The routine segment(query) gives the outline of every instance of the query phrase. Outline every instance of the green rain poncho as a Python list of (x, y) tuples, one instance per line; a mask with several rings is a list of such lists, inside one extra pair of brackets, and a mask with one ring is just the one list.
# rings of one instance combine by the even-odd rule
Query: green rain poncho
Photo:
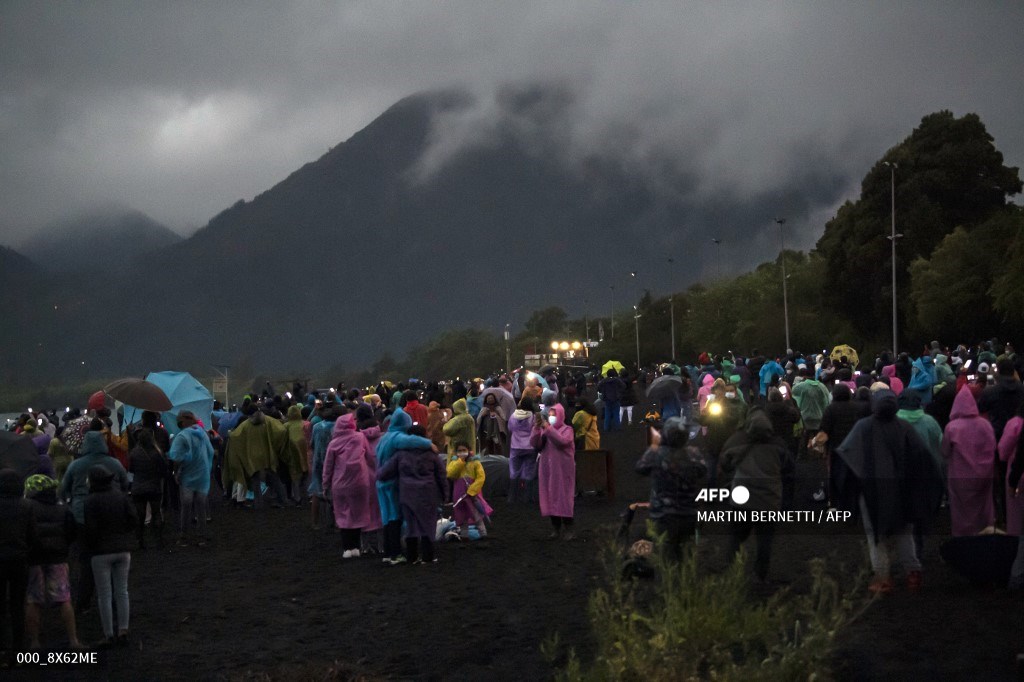
[(269, 469), (276, 470), (284, 452), (289, 445), (288, 432), (280, 421), (267, 417), (261, 412), (257, 412), (243, 421), (230, 434), (225, 458), (224, 483), (226, 489), (233, 483), (239, 483), (247, 486), (253, 474)]
[(287, 411), (287, 419), (284, 424), (288, 437), (288, 443), (282, 456), (282, 461), (287, 467), (292, 480), (297, 481), (301, 479), (303, 474), (308, 471), (308, 462), (307, 453), (309, 446), (309, 442), (307, 438), (307, 430), (301, 414), (301, 408), (297, 405), (292, 405)]
[(448, 440), (448, 452), (449, 456), (455, 455), (457, 444), (467, 445), (471, 452), (476, 452), (476, 422), (469, 413), (466, 399), (459, 399), (453, 405), (453, 418), (444, 425), (443, 431)]

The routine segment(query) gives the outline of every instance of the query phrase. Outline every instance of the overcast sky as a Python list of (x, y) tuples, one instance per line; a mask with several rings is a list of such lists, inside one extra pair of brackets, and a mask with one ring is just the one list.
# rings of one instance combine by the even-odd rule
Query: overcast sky
[(438, 133), (439, 149), (472, 141), (486, 125), (488, 98), (505, 83), (563, 83), (577, 94), (564, 134), (570, 149), (609, 148), (638, 165), (670, 162), (698, 180), (687, 192), (714, 198), (726, 192), (771, 195), (801, 185), (842, 185), (841, 197), (812, 198), (797, 246), (809, 247), (842, 198), (856, 198), (863, 173), (890, 147), (907, 137), (924, 115), (940, 109), (979, 113), (1009, 165), (1024, 166), (1024, 2), (608, 2), (231, 2), (3, 2), (0, 15), (0, 244), (17, 244), (35, 229), (98, 205), (115, 204), (136, 208), (185, 235), (239, 199), (249, 199), (363, 127), (400, 97), (448, 85), (472, 88), (486, 104)]

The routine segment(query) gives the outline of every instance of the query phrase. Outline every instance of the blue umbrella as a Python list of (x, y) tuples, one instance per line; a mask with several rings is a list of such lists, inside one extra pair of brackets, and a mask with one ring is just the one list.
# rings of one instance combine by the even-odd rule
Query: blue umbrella
[[(212, 415), (213, 397), (207, 388), (187, 372), (164, 371), (150, 373), (145, 380), (156, 385), (167, 395), (172, 405), (171, 409), (161, 413), (161, 419), (170, 434), (176, 434), (178, 430), (176, 423), (178, 414), (183, 411), (191, 411), (208, 429), (212, 427)], [(141, 413), (132, 415), (129, 424), (141, 420)]]

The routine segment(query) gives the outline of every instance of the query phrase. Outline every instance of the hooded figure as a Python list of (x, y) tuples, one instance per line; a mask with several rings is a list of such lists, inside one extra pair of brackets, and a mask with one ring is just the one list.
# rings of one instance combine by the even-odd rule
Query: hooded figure
[(454, 481), (452, 498), (455, 503), (453, 510), (453, 519), (459, 528), (462, 538), (469, 538), (468, 525), (474, 522), (481, 537), (486, 537), (487, 533), (485, 521), (494, 512), (482, 493), (486, 478), (486, 473), (478, 455), (470, 453), (468, 457), (462, 458), (456, 455), (450, 457), (446, 469), (447, 478)]
[(712, 392), (712, 388), (716, 378), (711, 373), (705, 374), (701, 382), (701, 386), (697, 394), (699, 412), (703, 413), (707, 401)]
[(759, 371), (759, 391), (761, 396), (766, 396), (768, 387), (771, 383), (773, 375), (781, 378), (785, 375), (785, 371), (778, 362), (773, 359), (765, 362), (761, 367)]
[(913, 366), (913, 375), (906, 390), (911, 390), (917, 392), (920, 396), (923, 407), (929, 405), (933, 396), (933, 388), (936, 383), (935, 374), (935, 370), (932, 358), (926, 354), (914, 361)]
[(975, 535), (996, 522), (993, 498), (994, 462), (993, 454), (996, 450), (996, 440), (993, 427), (987, 420), (980, 416), (976, 401), (968, 388), (964, 387), (956, 396), (951, 414), (951, 419), (945, 430), (942, 445), (942, 453), (948, 464), (948, 484), (949, 504), (952, 522), (951, 531), (953, 536)]
[(288, 445), (285, 449), (283, 456), (283, 462), (287, 467), (289, 475), (293, 484), (297, 484), (309, 470), (312, 458), (310, 441), (312, 428), (310, 424), (302, 418), (302, 411), (300, 405), (292, 405), (288, 409), (284, 424), (288, 437)]
[(72, 511), (77, 523), (85, 525), (84, 508), (85, 499), (89, 492), (88, 479), (90, 467), (100, 465), (108, 469), (116, 477), (119, 490), (128, 491), (129, 484), (125, 468), (114, 458), (109, 456), (104, 435), (98, 431), (90, 431), (84, 435), (78, 457), (69, 465), (58, 490), (58, 497), (65, 500), (70, 498)]
[(998, 449), (1000, 461), (1007, 465), (1006, 496), (1006, 531), (1008, 535), (1021, 536), (1024, 528), (1024, 496), (1016, 496), (1014, 487), (1010, 482), (1010, 472), (1022, 448), (1021, 435), (1024, 430), (1024, 401), (1018, 409), (1018, 415), (1008, 421), (999, 440)]
[(427, 405), (428, 416), (426, 426), (427, 436), (439, 451), (445, 451), (446, 447), (446, 438), (443, 428), (445, 421), (446, 410), (442, 410), (438, 401), (432, 401)]
[(281, 457), (289, 444), (287, 431), (280, 421), (266, 417), (261, 411), (256, 411), (231, 432), (225, 457), (227, 464), (225, 468), (225, 488), (232, 482), (248, 485), (253, 476), (267, 470), (276, 471)]
[[(755, 407), (748, 415), (742, 429), (734, 434), (723, 446), (721, 458), (721, 470), (730, 478), (733, 489), (743, 485), (749, 492), (749, 499), (741, 508), (756, 511), (779, 511), (783, 500), (783, 473), (788, 464), (789, 454), (785, 442), (774, 433), (772, 424), (764, 410)], [(736, 555), (752, 531), (756, 536), (755, 572), (761, 580), (767, 579), (769, 569), (774, 528), (773, 522), (734, 521), (732, 526), (730, 544), (731, 554)]]
[(480, 452), (488, 454), (508, 455), (509, 446), (508, 437), (508, 419), (500, 404), (496, 395), (492, 393), (484, 397), (483, 406), (477, 418), (477, 431), (480, 443)]
[(917, 555), (911, 529), (913, 524), (923, 529), (931, 521), (938, 507), (942, 492), (941, 473), (921, 439), (909, 424), (896, 418), (898, 408), (896, 396), (890, 391), (879, 391), (871, 396), (872, 417), (859, 420), (838, 449), (840, 469), (834, 478), (838, 489), (837, 504), (844, 509), (860, 509), (875, 577), (870, 586), (871, 591), (882, 594), (891, 590), (893, 585), (890, 573), (892, 552), (897, 552), (904, 570), (908, 571), (908, 586), (914, 589), (921, 586), (921, 565)]
[(471, 452), (476, 452), (476, 424), (468, 409), (468, 402), (461, 398), (453, 403), (453, 417), (443, 427), (443, 435), (448, 438), (447, 451), (449, 456), (453, 456), (459, 444), (467, 446)]
[[(393, 563), (398, 561), (401, 551), (399, 534), (401, 529), (402, 513), (399, 501), (398, 477), (382, 479), (381, 474), (396, 452), (404, 450), (432, 450), (433, 443), (425, 437), (410, 435), (408, 431), (412, 425), (412, 419), (402, 408), (398, 408), (391, 417), (389, 429), (379, 441), (376, 450), (378, 479), (376, 483), (377, 495), (381, 513), (381, 519), (384, 526), (385, 557)], [(440, 462), (436, 456), (437, 463), (440, 468)]]
[(934, 368), (935, 384), (940, 384), (952, 382), (956, 380), (955, 374), (948, 363), (948, 356), (937, 352), (934, 357)]
[(898, 402), (899, 409), (897, 417), (909, 423), (916, 431), (927, 448), (933, 459), (944, 473), (946, 467), (942, 452), (942, 429), (934, 418), (926, 413), (921, 406), (920, 397), (916, 392), (910, 392), (899, 397)]
[(897, 397), (901, 395), (904, 389), (904, 385), (902, 381), (896, 374), (896, 365), (894, 364), (883, 366), (882, 371), (882, 375), (888, 378), (890, 388)]
[(655, 523), (658, 532), (666, 535), (665, 548), (667, 556), (674, 561), (681, 558), (681, 545), (693, 536), (696, 525), (697, 506), (696, 499), (702, 480), (706, 477), (707, 467), (698, 448), (688, 445), (689, 433), (684, 422), (678, 418), (673, 417), (665, 420), (659, 442), (648, 448), (638, 461), (635, 468), (638, 474), (651, 476), (651, 484), (649, 516)]
[(579, 408), (573, 416), (572, 423), (575, 438), (577, 442), (577, 449), (594, 450), (600, 449), (600, 437), (596, 410), (590, 400), (586, 398), (579, 398)]
[[(356, 412), (356, 422), (357, 428), (366, 439), (376, 468), (377, 458), (377, 448), (382, 436), (382, 431), (371, 406), (361, 405)], [(364, 534), (377, 532), (383, 527), (380, 508), (374, 485), (374, 490), (369, 499), (371, 524), (363, 529)], [(379, 537), (366, 539), (365, 546), (376, 552), (380, 552)]]
[(326, 452), (323, 476), (324, 494), (333, 500), (334, 517), (337, 527), (341, 529), (343, 549), (351, 555), (352, 550), (359, 551), (359, 530), (380, 527), (380, 518), (374, 518), (371, 498), (375, 497), (376, 460), (364, 434), (356, 429), (355, 415), (350, 413), (339, 417), (335, 422), (332, 438)]
[[(570, 524), (574, 515), (575, 477), (576, 470), (574, 436), (572, 427), (565, 424), (563, 407), (556, 403), (543, 414), (544, 421), (535, 424), (531, 434), (531, 446), (539, 452), (538, 472), (540, 507), (542, 516), (551, 517), (555, 530), (555, 536), (559, 536), (562, 523)], [(572, 533), (567, 531), (567, 539), (571, 539)]]
[[(411, 427), (411, 418), (399, 409), (392, 418), (391, 428), (382, 440), (378, 452), (385, 451), (387, 456), (377, 471), (378, 490), (385, 486), (400, 490), (401, 497), (399, 505), (406, 541), (406, 560), (414, 563), (419, 561), (419, 548), (423, 550), (422, 562), (434, 562), (432, 541), (435, 535), (438, 517), (438, 509), (447, 486), (444, 472), (440, 459), (433, 450), (431, 440), (405, 432)], [(397, 544), (385, 549), (392, 564), (403, 562), (392, 556), (389, 551), (395, 549)], [(402, 528), (402, 522), (388, 522), (393, 529)], [(387, 542), (388, 525), (384, 531)], [(395, 431), (397, 419), (400, 429)]]

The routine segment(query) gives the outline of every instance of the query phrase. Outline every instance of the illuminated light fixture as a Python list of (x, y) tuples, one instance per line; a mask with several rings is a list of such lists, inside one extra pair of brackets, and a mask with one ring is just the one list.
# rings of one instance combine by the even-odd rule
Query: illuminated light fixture
[(569, 342), (564, 341), (560, 343), (560, 349), (564, 351), (565, 351), (569, 350), (570, 346)]
[(579, 341), (576, 341), (572, 342), (571, 347), (574, 350), (579, 350), (582, 346), (582, 345)]
[(559, 342), (554, 340), (551, 344), (551, 349), (557, 351), (559, 348)]

